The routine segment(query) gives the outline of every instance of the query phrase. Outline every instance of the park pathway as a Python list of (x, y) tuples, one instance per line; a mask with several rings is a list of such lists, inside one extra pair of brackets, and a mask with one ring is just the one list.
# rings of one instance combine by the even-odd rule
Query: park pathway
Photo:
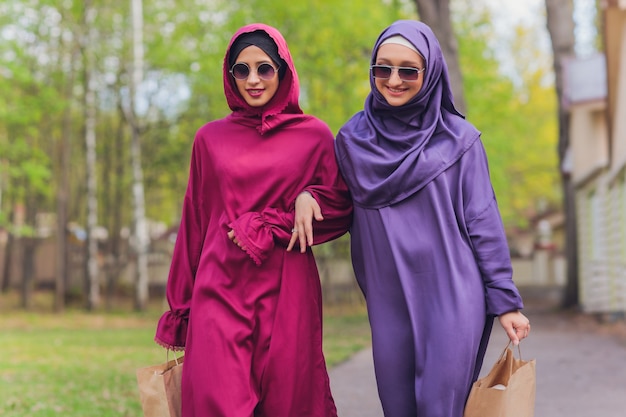
[[(560, 313), (551, 308), (542, 308), (540, 304), (530, 302), (531, 307), (525, 312), (531, 321), (532, 335), (522, 343), (521, 350), (523, 359), (536, 359), (537, 387), (535, 417), (626, 417), (626, 338), (623, 331), (626, 325), (616, 325), (600, 324), (591, 316), (569, 313)], [(382, 410), (377, 396), (370, 349), (366, 349), (347, 361), (330, 370), (331, 385), (340, 417), (383, 417)], [(506, 337), (499, 324), (495, 323), (494, 328), (482, 371), (481, 376), (487, 373), (506, 345)]]

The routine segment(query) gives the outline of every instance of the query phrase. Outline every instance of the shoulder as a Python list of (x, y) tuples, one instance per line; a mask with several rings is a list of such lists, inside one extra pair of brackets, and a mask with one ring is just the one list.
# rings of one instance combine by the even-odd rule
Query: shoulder
[(320, 132), (332, 134), (331, 130), (327, 123), (315, 116), (311, 115), (305, 115), (304, 123), (310, 128), (316, 130), (320, 131)]
[(365, 112), (362, 110), (353, 115), (339, 130), (337, 136), (337, 141), (342, 142), (356, 135), (356, 133), (362, 131), (368, 127), (367, 120), (365, 116)]
[(474, 163), (487, 162), (487, 157), (485, 148), (481, 139), (480, 133), (478, 133), (471, 138), (467, 140), (466, 144), (467, 150), (463, 155), (461, 159), (466, 163)]
[(203, 144), (207, 147), (207, 142), (213, 142), (212, 138), (223, 136), (227, 136), (232, 135), (236, 128), (236, 124), (228, 117), (217, 119), (206, 123), (197, 129), (194, 140), (195, 144)]
[(340, 128), (340, 132), (345, 131), (351, 130), (361, 125), (366, 122), (365, 111), (361, 110), (350, 117), (346, 123)]
[(329, 140), (332, 142), (334, 135), (327, 123), (313, 115), (302, 115), (301, 119), (296, 123), (291, 125), (285, 129), (285, 132), (297, 135), (308, 140), (313, 139), (313, 138), (324, 142)]
[(232, 125), (232, 121), (229, 121), (229, 117), (219, 119), (210, 121), (201, 126), (197, 131), (196, 136), (201, 135), (218, 130), (225, 129)]

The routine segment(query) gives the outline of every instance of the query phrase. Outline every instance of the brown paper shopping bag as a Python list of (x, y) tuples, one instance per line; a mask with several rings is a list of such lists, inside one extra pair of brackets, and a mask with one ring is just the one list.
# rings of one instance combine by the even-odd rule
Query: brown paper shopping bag
[(509, 342), (498, 360), (486, 376), (477, 380), (472, 386), (463, 417), (534, 417), (536, 382), (535, 359), (527, 361), (521, 360), (521, 352), (518, 347), (519, 359), (515, 358)]
[(137, 380), (140, 393), (140, 398), (143, 412), (145, 417), (181, 417), (181, 385), (182, 369), (184, 357), (171, 359), (162, 364), (141, 368), (136, 371)]

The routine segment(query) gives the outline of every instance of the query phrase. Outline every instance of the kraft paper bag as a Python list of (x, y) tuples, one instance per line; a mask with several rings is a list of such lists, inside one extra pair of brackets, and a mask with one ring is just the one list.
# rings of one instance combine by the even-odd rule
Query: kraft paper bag
[(518, 345), (519, 359), (515, 357), (509, 343), (500, 357), (486, 376), (477, 380), (472, 386), (463, 417), (534, 417), (536, 385), (536, 359), (525, 361), (521, 359), (521, 352)]
[(140, 393), (140, 398), (143, 412), (145, 417), (181, 417), (181, 381), (184, 356), (179, 357), (162, 364), (141, 368), (136, 371), (137, 380)]

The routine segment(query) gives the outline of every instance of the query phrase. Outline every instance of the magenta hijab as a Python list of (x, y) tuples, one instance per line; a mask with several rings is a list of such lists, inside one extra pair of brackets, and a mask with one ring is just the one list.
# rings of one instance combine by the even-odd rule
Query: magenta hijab
[(404, 105), (397, 107), (389, 105), (382, 94), (377, 90), (374, 79), (370, 73), (371, 92), (366, 99), (364, 109), (351, 118), (340, 130), (337, 136), (336, 147), (338, 162), (351, 191), (355, 205), (371, 208), (379, 208), (399, 202), (418, 191), (462, 156), (480, 134), (455, 108), (446, 65), (439, 42), (430, 28), (422, 22), (401, 19), (385, 29), (378, 38), (372, 51), (371, 64), (375, 63), (378, 49), (382, 42), (391, 37), (399, 35), (408, 40), (425, 59), (424, 83), (419, 93)]
[[(223, 65), (223, 76), (225, 96), (228, 104), (233, 113), (229, 117), (233, 122), (256, 126), (257, 130), (262, 134), (291, 122), (297, 121), (303, 118), (302, 111), (298, 103), (299, 95), (299, 82), (295, 67), (285, 39), (277, 29), (261, 23), (253, 23), (240, 28), (232, 37), (228, 46)], [(265, 31), (277, 45), (279, 56), (285, 61), (287, 68), (284, 76), (280, 81), (279, 87), (275, 95), (264, 107), (254, 107), (248, 105), (238, 91), (234, 80), (229, 71), (229, 61), (231, 48), (238, 37), (245, 33), (250, 33), (256, 31)]]

